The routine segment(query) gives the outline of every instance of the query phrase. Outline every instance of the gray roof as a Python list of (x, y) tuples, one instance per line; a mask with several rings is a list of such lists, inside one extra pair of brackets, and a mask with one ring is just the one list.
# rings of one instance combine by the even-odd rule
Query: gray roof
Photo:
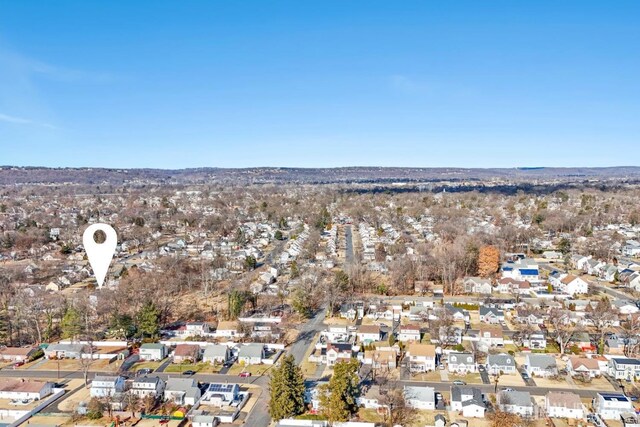
[(263, 344), (252, 343), (246, 345), (240, 346), (239, 353), (238, 357), (242, 358), (245, 357), (253, 358), (262, 357), (264, 348)]
[(453, 352), (449, 354), (448, 359), (449, 363), (461, 364), (461, 363), (465, 364), (474, 363), (474, 358), (472, 353), (461, 353)]
[(504, 312), (501, 310), (496, 308), (483, 306), (479, 306), (479, 315), (484, 316), (488, 315), (486, 314), (492, 313), (496, 316), (504, 316)]
[(229, 350), (227, 346), (222, 344), (212, 344), (206, 346), (204, 351), (203, 358), (216, 358), (220, 357), (222, 358), (226, 357)]
[(149, 377), (144, 376), (146, 377), (140, 377), (136, 378), (133, 380), (133, 384), (156, 384), (161, 381), (162, 381), (159, 377), (155, 376)]
[(146, 344), (142, 344), (140, 348), (143, 349), (147, 349), (160, 350), (165, 348), (165, 345), (160, 343), (144, 343)]
[(409, 399), (418, 400), (424, 402), (435, 402), (435, 393), (434, 388), (430, 387), (412, 386), (405, 386), (404, 390), (406, 398)]
[(516, 367), (515, 359), (511, 355), (504, 353), (500, 354), (492, 354), (488, 355), (486, 365), (489, 366), (511, 366)]
[(55, 351), (76, 352), (82, 352), (85, 348), (87, 344), (75, 343), (60, 343), (56, 344), (51, 344), (45, 349), (48, 351)]
[(543, 369), (556, 368), (556, 363), (554, 357), (544, 354), (528, 354), (527, 358), (529, 366)]
[(169, 391), (185, 391), (193, 387), (197, 388), (197, 384), (194, 378), (172, 378), (167, 379), (166, 390)]
[(499, 394), (500, 398), (499, 402), (504, 405), (526, 406), (525, 407), (533, 406), (531, 396), (529, 392), (517, 391), (500, 391)]
[[(469, 401), (473, 401), (477, 404), (482, 405), (482, 392), (477, 388), (473, 387), (469, 387), (451, 386), (451, 401), (460, 401), (464, 402)], [(463, 401), (462, 396), (467, 396)]]

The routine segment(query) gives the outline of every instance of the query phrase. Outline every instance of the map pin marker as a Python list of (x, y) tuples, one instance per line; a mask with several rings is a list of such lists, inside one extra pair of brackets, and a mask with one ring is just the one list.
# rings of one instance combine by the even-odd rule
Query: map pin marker
[[(101, 288), (103, 284), (117, 245), (117, 235), (115, 231), (110, 225), (102, 223), (97, 223), (90, 226), (84, 231), (83, 238), (83, 244), (98, 284), (98, 288)], [(94, 239), (94, 235), (98, 230), (103, 231), (107, 237), (103, 243), (96, 243)]]

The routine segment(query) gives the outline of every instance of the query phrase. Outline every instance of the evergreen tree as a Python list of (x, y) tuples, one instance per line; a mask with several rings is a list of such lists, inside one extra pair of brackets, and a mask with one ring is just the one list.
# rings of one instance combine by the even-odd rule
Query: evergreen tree
[(139, 333), (144, 337), (156, 338), (159, 334), (160, 328), (160, 312), (152, 301), (148, 300), (142, 307), (138, 313), (137, 317), (138, 329)]
[(63, 339), (75, 339), (81, 334), (82, 330), (82, 321), (80, 312), (76, 308), (72, 307), (67, 307), (64, 315), (61, 321), (61, 334)]
[(323, 414), (331, 423), (339, 421), (347, 421), (358, 409), (356, 401), (360, 394), (360, 380), (358, 374), (359, 362), (354, 359), (348, 362), (343, 362), (337, 363), (334, 367), (334, 372), (328, 384), (321, 387), (320, 394), (320, 400), (321, 410)]
[(272, 370), (270, 382), (270, 394), (269, 411), (272, 419), (277, 420), (293, 417), (301, 414), (305, 411), (304, 396), (305, 389), (304, 382), (304, 378), (300, 367), (296, 365), (293, 355), (287, 355), (283, 359), (280, 365)]

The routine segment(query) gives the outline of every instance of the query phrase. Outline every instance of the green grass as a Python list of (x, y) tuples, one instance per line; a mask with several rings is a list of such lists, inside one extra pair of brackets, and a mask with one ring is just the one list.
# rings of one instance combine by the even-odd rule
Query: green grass
[(215, 366), (208, 363), (201, 362), (194, 364), (172, 364), (165, 368), (164, 372), (169, 373), (179, 373), (190, 370), (192, 371), (206, 373), (215, 373), (220, 372), (221, 366)]
[(243, 366), (237, 362), (228, 371), (227, 375), (238, 375), (242, 372), (250, 372), (252, 376), (260, 376), (268, 372), (273, 365), (262, 365), (264, 364), (256, 365), (247, 365)]
[(162, 362), (161, 361), (155, 362), (157, 361), (150, 361), (146, 362), (139, 362), (134, 364), (130, 369), (132, 371), (136, 371), (140, 369), (153, 369), (154, 371), (160, 366)]

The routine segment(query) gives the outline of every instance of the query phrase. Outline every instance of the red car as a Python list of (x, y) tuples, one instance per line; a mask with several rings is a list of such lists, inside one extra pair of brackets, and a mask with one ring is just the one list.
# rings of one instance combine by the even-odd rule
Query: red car
[(241, 372), (239, 375), (239, 377), (243, 377), (243, 378), (252, 376), (250, 372)]

